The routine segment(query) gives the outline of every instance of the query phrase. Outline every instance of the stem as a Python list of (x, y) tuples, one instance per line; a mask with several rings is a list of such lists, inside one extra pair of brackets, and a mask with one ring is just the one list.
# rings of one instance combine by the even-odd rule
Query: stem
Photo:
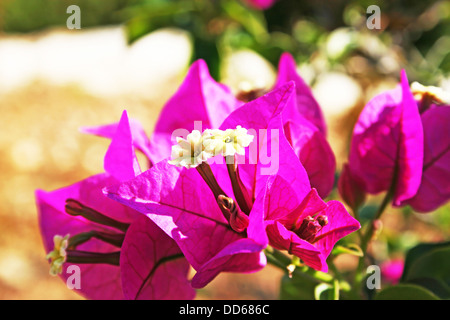
[(238, 204), (240, 208), (245, 214), (249, 215), (250, 211), (250, 209), (247, 203), (246, 198), (242, 189), (241, 188), (236, 172), (235, 161), (235, 157), (233, 156), (226, 156), (226, 160), (227, 168), (233, 190), (234, 195)]
[[(265, 252), (268, 262), (269, 263), (279, 268), (286, 273), (287, 269), (287, 266), (291, 265), (292, 259), (276, 249), (271, 248), (270, 250), (266, 249)], [(300, 270), (297, 268), (294, 272), (295, 275), (308, 276), (316, 279), (321, 282), (329, 283), (333, 283), (334, 277), (330, 274), (315, 270), (305, 266), (305, 267)]]
[(353, 293), (355, 298), (359, 297), (359, 293), (362, 287), (362, 282), (364, 275), (362, 274), (365, 264), (366, 251), (370, 242), (373, 237), (374, 231), (374, 221), (379, 219), (392, 199), (394, 194), (394, 182), (389, 190), (386, 194), (375, 215), (373, 220), (369, 224), (365, 233), (361, 235), (361, 243), (360, 247), (364, 255), (360, 257), (354, 279), (353, 285)]
[(285, 272), (286, 270), (286, 266), (277, 259), (271, 254), (266, 251), (265, 255), (266, 253), (267, 262), (272, 265), (280, 269)]
[(328, 260), (328, 264), (329, 268), (333, 273), (334, 275), (337, 279), (342, 281), (343, 279), (343, 277), (341, 273), (337, 268), (334, 262), (334, 258), (336, 258), (332, 255), (330, 255)]
[(334, 279), (333, 284), (333, 300), (339, 300), (340, 284), (338, 280), (339, 279)]
[(70, 237), (68, 247), (74, 249), (78, 246), (88, 241), (92, 238), (96, 238), (102, 241), (113, 245), (121, 249), (122, 244), (124, 240), (125, 234), (121, 233), (109, 233), (93, 230), (81, 233), (74, 236)]
[(73, 250), (67, 250), (67, 262), (71, 263), (94, 264), (109, 264), (119, 266), (120, 262), (120, 251), (108, 253), (100, 253), (83, 251)]
[(211, 168), (208, 163), (204, 162), (199, 165), (196, 168), (199, 173), (207, 184), (213, 193), (215, 198), (216, 199), (217, 199), (219, 195), (223, 195), (227, 196), (220, 186), (215, 178), (211, 169)]
[(95, 210), (84, 205), (78, 201), (70, 198), (66, 200), (65, 210), (67, 214), (74, 216), (81, 216), (93, 222), (112, 227), (117, 229), (125, 233), (130, 225), (113, 219)]
[(212, 172), (211, 168), (208, 163), (204, 162), (199, 165), (196, 168), (199, 173), (203, 179), (207, 184), (213, 193), (216, 200), (221, 211), (228, 223), (230, 223), (231, 213), (219, 203), (219, 197), (222, 196), (228, 197), (223, 190), (219, 185)]

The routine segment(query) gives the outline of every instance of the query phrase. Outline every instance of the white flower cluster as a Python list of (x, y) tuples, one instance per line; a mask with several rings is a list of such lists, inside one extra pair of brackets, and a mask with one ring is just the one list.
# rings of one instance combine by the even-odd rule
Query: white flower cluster
[(51, 260), (50, 274), (54, 276), (61, 273), (63, 264), (66, 262), (66, 258), (67, 254), (66, 250), (68, 246), (68, 242), (69, 234), (63, 237), (59, 235), (55, 235), (53, 239), (54, 243), (54, 250), (47, 254), (46, 258)]
[(236, 129), (228, 129), (224, 130), (216, 129), (208, 129), (201, 133), (197, 130), (193, 130), (185, 139), (178, 137), (177, 144), (172, 147), (171, 159), (169, 163), (180, 167), (193, 168), (206, 161), (210, 158), (218, 155), (229, 156), (234, 156), (235, 154), (244, 155), (246, 146), (247, 148), (255, 137), (248, 134), (248, 130), (237, 125)]
[(426, 94), (430, 95), (434, 100), (440, 103), (445, 104), (450, 104), (450, 93), (443, 90), (442, 88), (433, 86), (425, 86), (417, 82), (413, 82), (411, 85), (411, 90), (415, 98), (420, 99)]

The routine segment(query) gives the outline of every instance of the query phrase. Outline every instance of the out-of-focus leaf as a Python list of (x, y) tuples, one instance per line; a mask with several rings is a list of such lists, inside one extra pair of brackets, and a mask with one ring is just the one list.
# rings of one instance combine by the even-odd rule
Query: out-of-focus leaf
[(377, 206), (373, 205), (366, 205), (360, 210), (359, 215), (361, 222), (366, 221), (372, 221), (375, 216), (375, 214), (377, 210)]
[(340, 286), (338, 281), (334, 281), (333, 284), (323, 283), (317, 285), (314, 292), (316, 301), (317, 300), (339, 300), (339, 296)]
[(168, 27), (176, 27), (184, 29), (190, 29), (186, 27), (186, 25), (192, 17), (192, 13), (197, 9), (189, 2), (178, 4), (169, 2), (165, 3), (159, 3), (157, 0), (153, 6), (142, 6), (127, 8), (129, 9), (123, 11), (122, 15), (133, 17), (126, 22), (126, 27), (127, 39), (130, 44), (145, 35), (158, 29)]
[(237, 1), (222, 1), (222, 5), (225, 12), (232, 20), (234, 20), (240, 24), (252, 35), (257, 39), (262, 39), (268, 36), (267, 31), (264, 15), (260, 11), (256, 10), (250, 10), (246, 7)]
[(428, 277), (437, 279), (443, 281), (445, 284), (450, 285), (450, 245), (446, 245), (448, 246), (436, 248), (424, 254), (419, 257), (411, 264), (407, 270), (404, 275), (404, 280), (406, 281), (418, 278)]
[(450, 298), (450, 242), (443, 242), (445, 243), (420, 244), (410, 250), (406, 256), (404, 269), (401, 280), (401, 283), (408, 284), (414, 284), (422, 286), (437, 296), (443, 299), (447, 299)]
[(330, 285), (326, 283), (322, 283), (318, 285), (315, 288), (314, 292), (315, 300), (329, 300), (331, 295), (331, 291), (333, 291), (333, 287)]
[(440, 298), (443, 299), (450, 299), (450, 290), (449, 286), (442, 281), (432, 278), (417, 278), (407, 282), (410, 284), (415, 284), (423, 287), (427, 289), (432, 292)]
[(430, 291), (420, 286), (411, 284), (403, 284), (399, 285), (388, 287), (379, 292), (375, 297), (376, 300), (440, 300), (437, 296)]
[[(438, 268), (443, 267), (446, 274), (446, 280), (444, 280), (447, 284), (449, 283), (450, 267), (449, 263), (450, 241), (449, 242), (435, 243), (422, 243), (412, 248), (407, 254), (405, 260), (405, 264), (401, 282), (413, 279), (414, 277), (419, 278), (430, 275), (430, 272), (433, 272), (434, 268)], [(438, 265), (436, 266), (430, 266), (431, 270), (423, 269), (427, 264), (428, 266), (432, 260)], [(444, 259), (440, 261), (435, 259), (440, 259), (440, 258)], [(419, 274), (423, 271), (426, 274)], [(433, 254), (436, 249), (437, 253)], [(416, 262), (419, 265), (415, 266)], [(441, 249), (445, 251), (440, 252)]]
[(281, 281), (280, 294), (280, 300), (315, 300), (315, 289), (319, 282), (319, 281), (305, 274), (301, 274), (296, 271), (290, 279), (288, 275), (283, 276)]
[(206, 64), (208, 65), (209, 71), (212, 77), (216, 80), (220, 79), (220, 58), (216, 42), (212, 38), (211, 40), (198, 37), (193, 41), (193, 55), (192, 60), (196, 60), (201, 59), (205, 60)]

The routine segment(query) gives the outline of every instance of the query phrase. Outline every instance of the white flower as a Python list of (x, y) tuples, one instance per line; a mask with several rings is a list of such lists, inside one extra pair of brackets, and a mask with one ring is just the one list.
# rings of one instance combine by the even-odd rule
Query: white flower
[(237, 125), (236, 129), (231, 129), (221, 130), (217, 129), (207, 130), (205, 131), (209, 131), (204, 140), (203, 144), (206, 152), (211, 154), (215, 156), (220, 154), (224, 156), (234, 156), (235, 154), (244, 155), (245, 153), (245, 147), (248, 147), (254, 138), (253, 136), (248, 134), (248, 130)]
[(442, 88), (433, 86), (425, 86), (417, 82), (413, 82), (411, 85), (411, 90), (413, 94), (416, 99), (422, 99), (424, 95), (428, 95), (432, 97), (432, 99), (436, 101), (437, 102), (444, 104), (449, 104), (450, 102), (450, 93), (446, 92)]
[(186, 139), (179, 137), (176, 138), (177, 144), (172, 146), (171, 159), (168, 163), (180, 167), (193, 168), (206, 161), (212, 156), (204, 151), (203, 142), (203, 137), (209, 133), (201, 134), (199, 130), (194, 130), (189, 134), (187, 135)]
[(51, 260), (50, 274), (54, 276), (61, 273), (63, 264), (65, 263), (67, 258), (67, 254), (66, 250), (68, 246), (68, 242), (69, 234), (63, 237), (59, 235), (55, 235), (53, 239), (54, 243), (54, 250), (47, 254), (46, 258)]

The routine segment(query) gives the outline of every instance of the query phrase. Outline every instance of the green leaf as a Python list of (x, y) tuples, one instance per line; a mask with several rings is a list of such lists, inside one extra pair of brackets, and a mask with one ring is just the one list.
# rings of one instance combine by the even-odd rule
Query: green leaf
[(373, 220), (377, 211), (378, 207), (374, 205), (370, 204), (369, 204), (360, 209), (359, 216), (362, 221), (362, 222), (371, 221)]
[(332, 254), (336, 256), (342, 254), (350, 254), (355, 256), (360, 257), (364, 256), (364, 254), (359, 246), (355, 244), (351, 244), (346, 247), (340, 245), (336, 245), (333, 249)]
[(443, 281), (445, 284), (450, 285), (450, 246), (441, 248), (437, 248), (426, 253), (421, 256), (415, 260), (413, 264), (410, 265), (405, 276), (404, 280), (406, 281), (418, 278), (428, 277), (437, 279)]
[(334, 290), (332, 289), (334, 288), (330, 285), (326, 283), (321, 283), (315, 287), (314, 294), (315, 300), (330, 300), (329, 296), (331, 296), (330, 291)]
[(394, 286), (388, 287), (379, 292), (375, 297), (375, 300), (440, 300), (435, 294), (428, 290), (420, 286), (411, 284), (401, 284)]
[(450, 287), (442, 281), (432, 278), (428, 278), (424, 277), (426, 278), (418, 278), (411, 280), (406, 283), (411, 284), (415, 284), (421, 286), (426, 289), (432, 292), (440, 298), (445, 300), (450, 299)]
[(317, 285), (314, 291), (314, 295), (316, 300), (339, 300), (339, 294), (340, 288), (339, 281), (335, 280), (332, 284), (324, 283)]
[(402, 275), (401, 282), (405, 282), (411, 279), (427, 277), (440, 279), (450, 286), (450, 242), (443, 242), (441, 243), (427, 243), (417, 245), (408, 252), (406, 256), (404, 270)]
[(234, 20), (240, 24), (253, 36), (257, 39), (265, 38), (268, 36), (266, 24), (264, 16), (262, 12), (258, 10), (250, 10), (246, 7), (236, 1), (222, 1), (223, 9), (230, 18)]
[(320, 282), (313, 278), (301, 273), (296, 272), (291, 279), (288, 275), (283, 276), (281, 281), (280, 294), (280, 300), (315, 300), (315, 288)]

